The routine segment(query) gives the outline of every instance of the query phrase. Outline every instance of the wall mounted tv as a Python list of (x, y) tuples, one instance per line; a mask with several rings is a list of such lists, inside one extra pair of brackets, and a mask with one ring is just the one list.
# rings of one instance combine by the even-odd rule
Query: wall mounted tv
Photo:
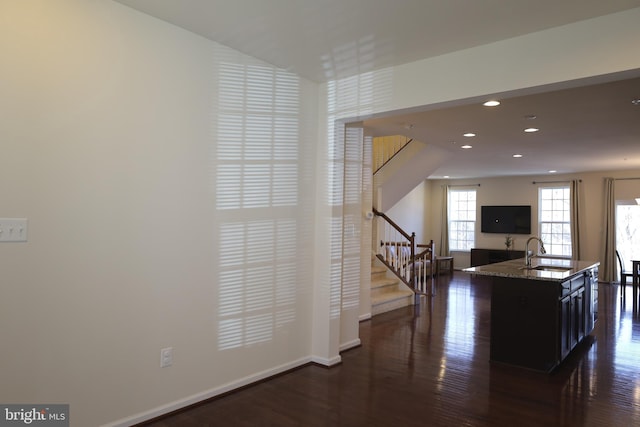
[(517, 234), (531, 234), (531, 206), (481, 206), (481, 232), (486, 233)]

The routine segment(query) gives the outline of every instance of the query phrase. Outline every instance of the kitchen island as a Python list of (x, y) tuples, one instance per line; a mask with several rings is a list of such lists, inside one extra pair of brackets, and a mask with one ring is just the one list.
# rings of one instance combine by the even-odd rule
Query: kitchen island
[(592, 332), (597, 316), (597, 283), (599, 262), (571, 260), (547, 257), (535, 257), (530, 267), (526, 267), (524, 258), (468, 268), (464, 272), (485, 276), (490, 276), (492, 280), (490, 358), (491, 362), (497, 362), (549, 373), (560, 364), (578, 344)]

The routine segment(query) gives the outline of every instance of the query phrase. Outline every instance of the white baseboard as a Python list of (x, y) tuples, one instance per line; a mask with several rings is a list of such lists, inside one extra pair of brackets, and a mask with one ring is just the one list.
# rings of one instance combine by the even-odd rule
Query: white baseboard
[(311, 362), (317, 363), (328, 366), (332, 366), (333, 364), (340, 363), (341, 358), (337, 355), (337, 363), (334, 358), (325, 363), (314, 359), (316, 357), (307, 357), (260, 372), (230, 383), (195, 394), (155, 408), (151, 410), (144, 412), (103, 425), (103, 427), (126, 427), (146, 421), (169, 413), (211, 398), (234, 390), (301, 366)]
[(344, 351), (357, 347), (361, 345), (361, 341), (359, 338), (349, 342), (341, 344), (339, 350), (340, 352)]
[(370, 320), (372, 317), (372, 316), (371, 312), (364, 314), (359, 316), (359, 322)]
[(311, 362), (321, 365), (329, 367), (336, 365), (341, 363), (341, 356), (338, 355), (330, 359), (313, 356), (311, 358)]

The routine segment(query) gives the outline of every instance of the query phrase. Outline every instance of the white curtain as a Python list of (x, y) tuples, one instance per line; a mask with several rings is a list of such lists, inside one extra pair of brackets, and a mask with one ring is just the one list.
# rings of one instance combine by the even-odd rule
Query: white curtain
[(448, 200), (449, 186), (443, 186), (442, 205), (441, 213), (442, 222), (441, 229), (440, 248), (440, 252), (439, 252), (441, 256), (449, 256), (449, 245), (448, 214)]
[(616, 280), (616, 274), (615, 235), (616, 231), (615, 224), (615, 180), (612, 178), (604, 178), (605, 187), (604, 210), (604, 237), (602, 259), (601, 267), (599, 272), (600, 280), (610, 282)]
[(577, 260), (581, 260), (580, 243), (580, 213), (579, 209), (580, 201), (580, 180), (572, 180), (571, 183), (570, 192), (571, 232), (572, 255), (572, 259)]

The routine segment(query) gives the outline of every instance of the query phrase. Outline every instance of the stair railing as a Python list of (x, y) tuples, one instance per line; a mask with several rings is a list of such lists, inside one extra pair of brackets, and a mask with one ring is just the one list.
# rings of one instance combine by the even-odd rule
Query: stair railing
[(428, 244), (416, 244), (415, 232), (409, 234), (400, 227), (386, 215), (378, 211), (374, 207), (373, 212), (376, 217), (382, 220), (382, 225), (380, 245), (375, 256), (384, 264), (404, 283), (416, 294), (416, 303), (419, 303), (419, 295), (431, 296), (435, 294), (433, 283), (435, 268), (435, 250), (433, 240)]
[(388, 137), (382, 137), (374, 138), (373, 149), (373, 168), (374, 170), (373, 174), (375, 175), (408, 145), (414, 140), (399, 135), (398, 136)]

